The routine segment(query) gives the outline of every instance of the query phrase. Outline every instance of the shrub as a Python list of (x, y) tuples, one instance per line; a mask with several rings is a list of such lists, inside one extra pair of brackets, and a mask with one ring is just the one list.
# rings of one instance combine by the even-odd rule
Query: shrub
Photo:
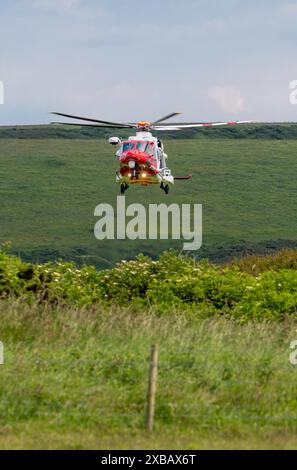
[(261, 274), (255, 275), (255, 270), (251, 269), (251, 256), (246, 260), (222, 267), (203, 261), (198, 263), (192, 258), (178, 255), (174, 252), (166, 252), (156, 261), (142, 255), (131, 261), (123, 261), (114, 268), (98, 272), (93, 266), (85, 266), (79, 269), (72, 263), (59, 261), (42, 264), (25, 263), (17, 257), (0, 252), (0, 297), (18, 296), (30, 302), (46, 302), (58, 304), (67, 304), (87, 307), (96, 303), (145, 306), (150, 305), (161, 312), (173, 308), (192, 311), (209, 315), (220, 314), (242, 319), (281, 319), (289, 315), (295, 315), (297, 311), (297, 288), (296, 253), (292, 250), (273, 256), (262, 257), (256, 271), (262, 270)]

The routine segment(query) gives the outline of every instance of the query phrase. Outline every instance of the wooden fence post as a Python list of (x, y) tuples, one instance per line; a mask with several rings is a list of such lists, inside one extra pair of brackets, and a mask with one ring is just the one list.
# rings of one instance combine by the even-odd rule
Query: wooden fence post
[(156, 392), (157, 380), (158, 355), (158, 345), (152, 345), (151, 349), (150, 360), (149, 379), (148, 383), (147, 400), (147, 406), (146, 427), (148, 432), (152, 432), (153, 428), (154, 421), (155, 405)]

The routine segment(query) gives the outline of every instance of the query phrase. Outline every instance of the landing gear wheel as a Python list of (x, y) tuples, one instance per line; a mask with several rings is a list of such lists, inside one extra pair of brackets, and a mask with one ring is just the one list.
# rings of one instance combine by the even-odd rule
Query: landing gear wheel
[(125, 184), (121, 184), (121, 189), (120, 187), (121, 194), (124, 194), (125, 192), (129, 187), (127, 183), (123, 183)]
[(165, 186), (163, 182), (161, 182), (160, 187), (167, 195), (169, 192), (169, 186), (167, 183)]

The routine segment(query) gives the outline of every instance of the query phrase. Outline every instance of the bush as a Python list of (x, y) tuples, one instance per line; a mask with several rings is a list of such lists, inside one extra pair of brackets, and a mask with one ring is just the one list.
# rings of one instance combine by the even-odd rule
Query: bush
[(107, 304), (150, 306), (161, 312), (168, 311), (172, 308), (193, 311), (197, 314), (209, 315), (220, 314), (242, 319), (282, 319), (297, 312), (297, 275), (296, 268), (297, 252), (292, 250), (277, 255), (264, 257), (258, 261), (256, 272), (251, 266), (252, 257), (222, 268), (204, 261), (198, 263), (192, 258), (178, 255), (174, 252), (165, 252), (157, 262), (141, 254), (134, 261), (123, 261), (114, 268), (98, 272), (93, 266), (85, 266), (79, 269), (73, 263), (65, 262), (52, 262), (44, 264), (35, 264), (25, 263), (17, 257), (0, 252), (0, 297), (20, 297), (30, 302), (44, 302), (82, 306), (88, 307), (96, 303)]

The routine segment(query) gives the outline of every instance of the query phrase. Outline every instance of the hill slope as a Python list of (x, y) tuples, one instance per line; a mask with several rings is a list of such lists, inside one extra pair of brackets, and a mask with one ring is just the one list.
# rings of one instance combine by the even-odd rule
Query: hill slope
[[(96, 241), (93, 232), (95, 223), (94, 210), (98, 203), (106, 202), (115, 206), (119, 188), (115, 183), (116, 160), (113, 150), (105, 140), (52, 138), (32, 139), (2, 138), (1, 142), (0, 171), (3, 176), (0, 189), (0, 217), (1, 223), (0, 242), (11, 240), (14, 251), (26, 259), (44, 261), (59, 257), (104, 267), (123, 258), (133, 257), (141, 251), (155, 257), (165, 249), (172, 247), (181, 250), (182, 241)], [(169, 164), (175, 176), (193, 173), (193, 180), (189, 182), (177, 182), (169, 195), (165, 195), (157, 186), (132, 188), (126, 192), (127, 205), (138, 201), (146, 206), (150, 203), (172, 202), (203, 204), (203, 248), (197, 253), (198, 257), (208, 256), (213, 259), (222, 260), (245, 251), (263, 251), (284, 246), (296, 246), (297, 212), (296, 206), (297, 190), (294, 177), (297, 167), (295, 140), (258, 139), (244, 138), (235, 139), (198, 137), (194, 138), (165, 140), (165, 148), (169, 155)]]

